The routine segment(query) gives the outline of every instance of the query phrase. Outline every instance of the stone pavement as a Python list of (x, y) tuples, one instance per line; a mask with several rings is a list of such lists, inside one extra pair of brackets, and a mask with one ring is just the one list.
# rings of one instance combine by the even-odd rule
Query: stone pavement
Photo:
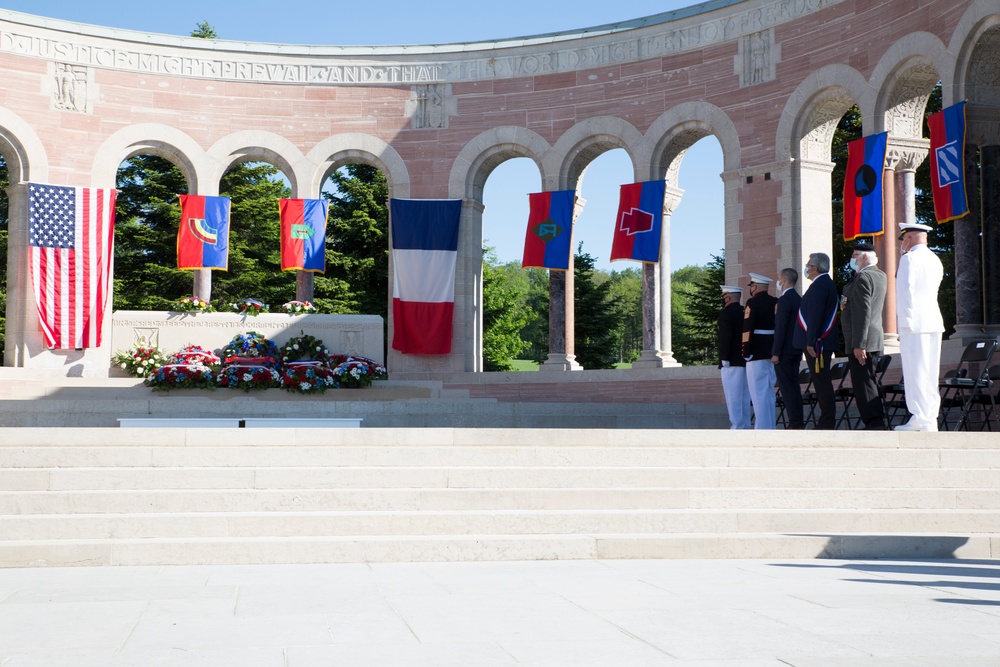
[(583, 561), (234, 566), (46, 568), (0, 570), (0, 664), (4, 667), (236, 666), (305, 667), (360, 665), (448, 666), (571, 665), (837, 666), (1000, 665), (1000, 560), (890, 561), (639, 560), (635, 561)]

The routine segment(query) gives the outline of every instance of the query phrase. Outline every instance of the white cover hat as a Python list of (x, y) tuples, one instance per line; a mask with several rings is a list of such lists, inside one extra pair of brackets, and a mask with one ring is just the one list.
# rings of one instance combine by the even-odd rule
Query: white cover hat
[(742, 293), (742, 288), (736, 286), (722, 285), (720, 289), (724, 293)]
[(768, 285), (772, 282), (772, 279), (763, 275), (757, 273), (749, 272), (750, 280), (751, 284), (755, 283), (759, 284)]

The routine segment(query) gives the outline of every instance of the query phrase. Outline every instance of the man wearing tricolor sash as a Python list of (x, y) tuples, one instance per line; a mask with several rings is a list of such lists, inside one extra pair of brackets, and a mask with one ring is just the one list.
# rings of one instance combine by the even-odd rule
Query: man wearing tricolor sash
[(829, 273), (831, 264), (829, 256), (824, 253), (811, 253), (805, 268), (805, 275), (812, 283), (802, 298), (793, 342), (795, 347), (806, 350), (808, 364), (813, 376), (813, 383), (821, 413), (816, 428), (822, 430), (834, 430), (836, 423), (836, 402), (830, 369), (832, 356), (839, 343), (836, 319), (839, 305), (837, 289)]

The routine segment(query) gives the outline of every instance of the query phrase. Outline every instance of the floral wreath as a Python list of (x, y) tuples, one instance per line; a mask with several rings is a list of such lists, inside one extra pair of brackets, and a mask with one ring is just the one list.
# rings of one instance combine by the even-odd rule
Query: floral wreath
[(218, 365), (221, 359), (212, 351), (196, 345), (188, 345), (171, 355), (170, 360), (170, 364), (188, 364), (210, 366)]
[(136, 378), (145, 378), (154, 371), (168, 362), (169, 358), (155, 346), (149, 345), (142, 339), (130, 349), (117, 352), (111, 359), (112, 364), (120, 366), (129, 376)]
[(231, 304), (232, 309), (237, 312), (248, 316), (255, 317), (262, 313), (269, 313), (269, 305), (257, 299), (251, 298), (247, 298)]
[(213, 375), (212, 369), (199, 363), (191, 364), (182, 363), (180, 364), (169, 364), (161, 367), (152, 372), (144, 381), (144, 385), (155, 391), (168, 391), (172, 389), (191, 388), (214, 388)]
[(333, 367), (333, 375), (337, 380), (339, 386), (370, 386), (374, 380), (386, 379), (387, 375), (385, 367), (368, 358), (351, 356), (345, 361)]
[(309, 301), (302, 301), (294, 300), (285, 303), (280, 307), (283, 312), (290, 314), (316, 313), (319, 310)]
[(303, 332), (301, 336), (289, 340), (280, 348), (280, 359), (283, 364), (305, 359), (320, 361), (325, 364), (330, 362), (330, 353), (321, 340)]
[(278, 364), (278, 351), (276, 345), (258, 332), (251, 331), (244, 334), (238, 334), (223, 348), (222, 356), (226, 364), (248, 362), (259, 365), (273, 366)]
[(285, 367), (282, 372), (281, 381), (282, 387), (287, 390), (305, 394), (310, 393), (324, 393), (326, 389), (336, 387), (338, 383), (331, 369), (321, 365), (296, 365)]
[(216, 383), (219, 387), (237, 389), (242, 389), (246, 392), (256, 389), (264, 389), (281, 386), (281, 379), (276, 369), (260, 365), (249, 366), (238, 364), (233, 364), (219, 369), (216, 379)]
[(191, 296), (186, 296), (176, 300), (174, 310), (178, 312), (214, 312), (214, 308), (208, 300), (193, 295)]

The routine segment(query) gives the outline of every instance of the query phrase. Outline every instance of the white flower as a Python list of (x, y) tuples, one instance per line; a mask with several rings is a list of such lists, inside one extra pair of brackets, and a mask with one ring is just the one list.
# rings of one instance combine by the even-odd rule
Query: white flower
[(297, 344), (293, 344), (293, 349), (297, 350), (299, 349), (299, 345), (296, 343)]
[(303, 382), (301, 383), (300, 384), (300, 389), (304, 391), (310, 390), (311, 386), (308, 382)]
[(252, 381), (253, 377), (251, 373), (246, 373), (242, 376), (242, 380), (247, 382)]
[(123, 370), (127, 370), (128, 366), (127, 363), (123, 363), (122, 362), (121, 367)]

